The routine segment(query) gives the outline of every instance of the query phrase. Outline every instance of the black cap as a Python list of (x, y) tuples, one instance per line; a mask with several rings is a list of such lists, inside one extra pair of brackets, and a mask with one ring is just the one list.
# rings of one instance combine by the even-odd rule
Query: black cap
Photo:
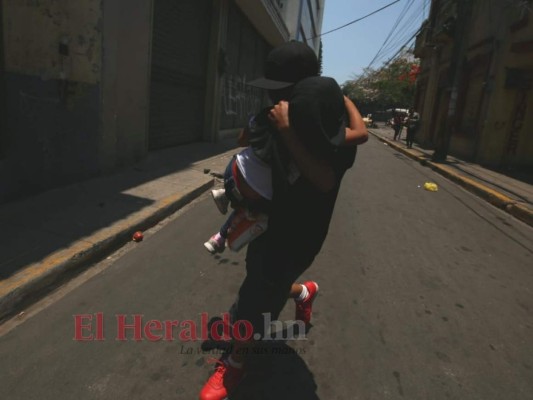
[(319, 65), (317, 57), (312, 48), (301, 42), (291, 41), (283, 44), (271, 50), (267, 57), (265, 65), (265, 77), (248, 82), (248, 85), (266, 89), (274, 90), (286, 88), (307, 77), (318, 76), (319, 72)]

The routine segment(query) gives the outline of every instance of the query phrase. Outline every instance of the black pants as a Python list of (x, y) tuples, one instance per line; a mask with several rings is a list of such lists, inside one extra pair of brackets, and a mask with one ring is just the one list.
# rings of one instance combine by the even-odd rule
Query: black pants
[(292, 285), (298, 278), (312, 263), (314, 257), (293, 259), (290, 255), (285, 256), (280, 252), (272, 253), (268, 229), (264, 234), (249, 244), (246, 259), (246, 270), (247, 274), (240, 288), (237, 301), (232, 307), (232, 319), (249, 321), (254, 328), (254, 333), (264, 334), (264, 329), (268, 329), (264, 324), (264, 313), (268, 313), (271, 321), (277, 320), (288, 298)]
[(413, 144), (416, 132), (416, 129), (412, 128), (408, 128), (407, 131), (406, 143), (408, 148), (411, 148)]
[(398, 139), (397, 138), (398, 136), (401, 140), (401, 134), (403, 127), (404, 126), (398, 125), (400, 126), (396, 125), (395, 127), (394, 125), (394, 140)]

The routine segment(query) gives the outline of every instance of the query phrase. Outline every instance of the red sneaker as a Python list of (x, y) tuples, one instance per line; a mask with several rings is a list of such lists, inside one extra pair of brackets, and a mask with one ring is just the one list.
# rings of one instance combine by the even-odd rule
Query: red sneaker
[(243, 378), (244, 373), (242, 368), (234, 368), (225, 360), (213, 360), (218, 364), (213, 374), (201, 390), (199, 400), (223, 400), (227, 399), (228, 393), (235, 389)]
[(308, 289), (308, 295), (306, 299), (302, 301), (296, 301), (296, 314), (295, 319), (303, 321), (305, 324), (309, 324), (311, 320), (312, 312), (312, 305), (317, 295), (319, 288), (318, 284), (312, 281), (308, 281), (302, 284)]

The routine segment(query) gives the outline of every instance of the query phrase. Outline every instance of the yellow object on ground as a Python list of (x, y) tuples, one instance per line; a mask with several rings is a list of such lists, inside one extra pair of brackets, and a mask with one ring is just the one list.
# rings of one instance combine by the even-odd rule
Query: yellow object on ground
[(426, 190), (435, 192), (438, 191), (438, 187), (436, 183), (430, 182), (426, 182), (424, 185), (424, 189)]

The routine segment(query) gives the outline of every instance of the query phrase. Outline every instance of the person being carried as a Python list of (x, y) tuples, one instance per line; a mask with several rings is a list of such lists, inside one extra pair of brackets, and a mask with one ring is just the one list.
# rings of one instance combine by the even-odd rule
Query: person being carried
[[(261, 225), (248, 239), (252, 240), (264, 231), (267, 225), (265, 215), (268, 215), (272, 194), (271, 155), (270, 140), (267, 136), (272, 134), (273, 127), (268, 115), (273, 107), (267, 107), (258, 114), (250, 119), (248, 126), (241, 130), (238, 140), (239, 146), (246, 148), (233, 157), (227, 166), (224, 175), (224, 188), (212, 190), (212, 197), (219, 211), (223, 214), (227, 214), (230, 205), (234, 210), (218, 231), (203, 245), (211, 254), (222, 253), (225, 249), (230, 231), (241, 221), (245, 218), (253, 221), (259, 220)], [(348, 97), (344, 96), (344, 103), (346, 110), (346, 126), (342, 124), (341, 129), (344, 136), (343, 146), (351, 146), (365, 143), (368, 139), (368, 133), (360, 112), (355, 105)]]

